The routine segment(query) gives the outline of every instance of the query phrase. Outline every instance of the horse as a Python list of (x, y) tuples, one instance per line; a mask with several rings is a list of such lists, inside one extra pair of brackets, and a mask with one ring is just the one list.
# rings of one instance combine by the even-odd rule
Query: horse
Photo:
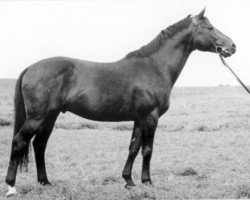
[(14, 103), (15, 113), (14, 133), (8, 170), (5, 182), (9, 188), (7, 195), (16, 193), (15, 184), (18, 165), (27, 167), (29, 158), (29, 148), (32, 137), (36, 164), (38, 182), (43, 185), (51, 185), (47, 177), (45, 163), (45, 149), (56, 120), (60, 113), (70, 112), (87, 119), (99, 121), (133, 121), (134, 123), (128, 156), (122, 174), (126, 183), (125, 187), (129, 188), (135, 185), (131, 177), (131, 173), (134, 161), (140, 149), (143, 159), (141, 178), (142, 183), (152, 185), (150, 174), (150, 161), (152, 156), (155, 131), (160, 117), (169, 109), (171, 91), (189, 56), (195, 50), (218, 53), (224, 57), (230, 56), (236, 52), (236, 47), (232, 40), (214, 27), (204, 15), (205, 8), (197, 15), (189, 15), (185, 18), (161, 31), (151, 42), (135, 51), (128, 53), (123, 59), (110, 63), (99, 63), (65, 57), (54, 57), (41, 60), (25, 69), (20, 75), (16, 83)]

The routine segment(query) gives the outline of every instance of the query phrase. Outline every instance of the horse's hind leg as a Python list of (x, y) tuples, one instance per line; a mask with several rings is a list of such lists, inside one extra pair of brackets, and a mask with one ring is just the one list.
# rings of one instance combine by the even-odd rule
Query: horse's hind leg
[(127, 183), (125, 187), (135, 186), (134, 182), (132, 181), (131, 174), (132, 169), (134, 161), (140, 149), (141, 145), (141, 130), (140, 123), (135, 121), (133, 131), (129, 148), (129, 154), (124, 168), (122, 173), (122, 177), (124, 178)]
[(41, 131), (37, 134), (36, 135), (33, 141), (33, 145), (35, 154), (36, 165), (37, 169), (37, 176), (38, 182), (42, 184), (43, 185), (50, 185), (50, 184), (47, 178), (45, 162), (45, 151), (47, 144), (49, 138), (53, 129), (54, 125), (55, 122), (59, 113), (60, 112), (55, 112), (48, 114), (42, 126), (42, 131)]
[(15, 184), (16, 176), (17, 172), (18, 164), (27, 166), (28, 158), (29, 144), (31, 139), (34, 135), (35, 133), (39, 132), (39, 128), (41, 124), (41, 121), (39, 120), (26, 119), (25, 123), (24, 124), (17, 134), (13, 139), (12, 144), (11, 156), (10, 159), (9, 166), (6, 178), (6, 182), (9, 186), (13, 187)]

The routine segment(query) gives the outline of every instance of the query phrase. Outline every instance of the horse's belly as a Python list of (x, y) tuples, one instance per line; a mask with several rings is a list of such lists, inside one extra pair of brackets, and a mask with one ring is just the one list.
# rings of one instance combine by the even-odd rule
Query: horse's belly
[(78, 109), (69, 109), (68, 111), (73, 113), (81, 117), (92, 120), (99, 121), (109, 121), (113, 122), (120, 121), (130, 121), (134, 119), (132, 115), (130, 113), (114, 112), (103, 112), (94, 110), (84, 109), (78, 107)]
[(73, 102), (68, 104), (66, 111), (68, 111), (87, 119), (99, 121), (129, 121), (134, 120), (133, 113), (130, 104), (121, 99), (107, 99), (95, 98), (91, 99), (86, 97), (87, 98), (82, 98), (78, 101)]

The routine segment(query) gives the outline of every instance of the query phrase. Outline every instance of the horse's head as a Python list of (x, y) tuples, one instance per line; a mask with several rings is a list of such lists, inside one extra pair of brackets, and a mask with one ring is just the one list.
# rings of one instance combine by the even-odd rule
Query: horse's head
[(195, 44), (195, 48), (202, 51), (206, 51), (218, 53), (226, 57), (230, 56), (236, 52), (236, 47), (233, 41), (228, 37), (215, 28), (204, 15), (205, 11), (205, 9), (201, 11), (201, 13), (193, 17), (192, 16), (193, 24), (195, 29), (194, 38)]

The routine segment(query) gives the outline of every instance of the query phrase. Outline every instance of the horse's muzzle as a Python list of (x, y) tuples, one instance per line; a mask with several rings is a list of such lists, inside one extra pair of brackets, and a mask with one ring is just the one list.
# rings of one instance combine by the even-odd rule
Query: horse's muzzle
[(226, 58), (226, 57), (230, 57), (232, 55), (236, 52), (236, 46), (233, 44), (231, 48), (224, 48), (220, 46), (217, 46), (216, 48), (216, 52)]

